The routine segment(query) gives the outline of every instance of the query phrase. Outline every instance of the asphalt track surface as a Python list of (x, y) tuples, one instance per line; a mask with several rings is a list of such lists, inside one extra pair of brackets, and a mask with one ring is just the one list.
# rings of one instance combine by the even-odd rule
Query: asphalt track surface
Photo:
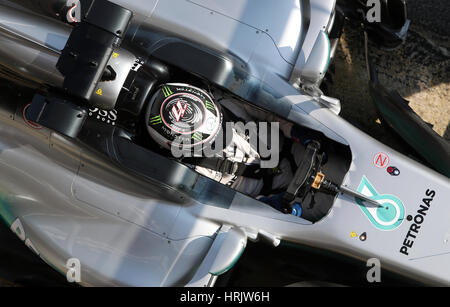
[(408, 11), (409, 17), (414, 23), (422, 26), (428, 30), (436, 33), (441, 35), (448, 36), (450, 35), (450, 6), (448, 0), (408, 0)]

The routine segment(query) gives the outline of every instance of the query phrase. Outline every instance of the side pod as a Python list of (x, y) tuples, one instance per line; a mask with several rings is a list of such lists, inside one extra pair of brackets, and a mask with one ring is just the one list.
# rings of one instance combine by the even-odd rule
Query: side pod
[(204, 259), (197, 272), (187, 286), (192, 287), (213, 286), (218, 276), (223, 274), (233, 267), (236, 262), (238, 261), (246, 246), (247, 242), (247, 234), (242, 229), (231, 227), (223, 226), (217, 235), (208, 253)]

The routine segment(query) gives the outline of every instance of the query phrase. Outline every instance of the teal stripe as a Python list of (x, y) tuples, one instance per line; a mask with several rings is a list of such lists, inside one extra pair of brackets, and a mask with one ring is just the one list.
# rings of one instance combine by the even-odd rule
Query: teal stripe
[(2, 195), (1, 197), (0, 195), (0, 218), (9, 226), (7, 227), (11, 227), (12, 223), (14, 222), (15, 218), (12, 214), (8, 209), (7, 202)]
[(328, 34), (325, 32), (323, 31), (327, 39), (328, 45), (328, 58), (326, 66), (323, 72), (324, 75), (327, 71), (329, 67), (331, 60), (331, 43), (329, 39)]
[(235, 265), (242, 255), (245, 249), (243, 246), (241, 250), (235, 259), (233, 260), (231, 264), (222, 270), (218, 272), (210, 272), (211, 275), (217, 276), (221, 275), (225, 273), (229, 270)]

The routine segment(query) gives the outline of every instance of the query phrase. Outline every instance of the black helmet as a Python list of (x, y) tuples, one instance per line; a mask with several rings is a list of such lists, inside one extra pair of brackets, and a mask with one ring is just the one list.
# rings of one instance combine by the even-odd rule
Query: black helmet
[(162, 85), (152, 97), (147, 108), (146, 119), (146, 126), (152, 138), (159, 144), (165, 148), (169, 149), (173, 143), (183, 145), (183, 149), (195, 150), (202, 149), (205, 144), (211, 144), (216, 138), (220, 131), (222, 124), (223, 117), (220, 108), (206, 92), (198, 88), (185, 84), (170, 83)]

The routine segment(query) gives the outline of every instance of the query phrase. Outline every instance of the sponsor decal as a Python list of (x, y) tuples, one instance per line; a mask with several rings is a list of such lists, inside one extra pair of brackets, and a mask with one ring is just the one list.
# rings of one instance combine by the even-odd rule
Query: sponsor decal
[(42, 129), (42, 126), (39, 125), (31, 121), (26, 118), (26, 112), (28, 108), (31, 104), (31, 103), (27, 105), (23, 108), (22, 115), (23, 119), (27, 125), (34, 129)]
[(112, 126), (116, 125), (116, 122), (118, 118), (118, 112), (115, 110), (108, 111), (97, 108), (90, 108), (89, 111), (88, 116), (94, 118), (107, 124), (114, 125)]
[(404, 240), (400, 249), (400, 253), (405, 255), (409, 255), (410, 249), (413, 247), (414, 243), (418, 236), (428, 211), (436, 194), (435, 190), (426, 189), (425, 196), (422, 200), (421, 204), (420, 204), (415, 216), (408, 216), (407, 221), (414, 221), (410, 226), (406, 236)]
[(388, 166), (389, 164), (389, 159), (388, 155), (382, 152), (379, 152), (374, 156), (373, 161), (374, 165), (379, 168), (384, 168)]
[(377, 208), (375, 207), (366, 207), (361, 200), (355, 198), (355, 200), (363, 212), (374, 226), (380, 230), (389, 231), (393, 230), (400, 226), (404, 219), (405, 210), (403, 204), (400, 199), (393, 195), (387, 194), (379, 194), (367, 178), (363, 176), (362, 180), (357, 190), (360, 193), (367, 196), (372, 199), (377, 201), (381, 206)]

